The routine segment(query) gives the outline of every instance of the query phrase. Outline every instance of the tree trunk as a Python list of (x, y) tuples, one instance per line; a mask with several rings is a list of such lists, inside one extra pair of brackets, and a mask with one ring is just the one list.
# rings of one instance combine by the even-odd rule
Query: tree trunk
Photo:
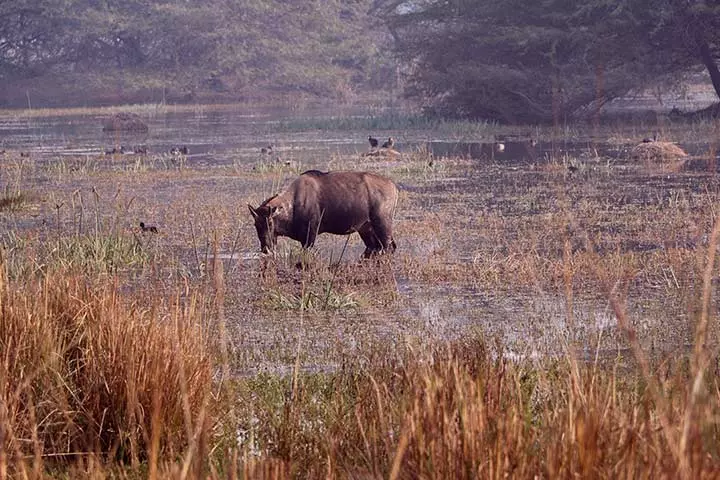
[(718, 97), (720, 97), (720, 70), (717, 65), (707, 42), (703, 40), (699, 42), (700, 55), (702, 60), (710, 75), (713, 86)]

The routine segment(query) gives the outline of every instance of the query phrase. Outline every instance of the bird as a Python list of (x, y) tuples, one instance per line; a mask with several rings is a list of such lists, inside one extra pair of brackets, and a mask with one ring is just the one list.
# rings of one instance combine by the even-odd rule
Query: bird
[(173, 155), (180, 155), (180, 154), (184, 155), (188, 155), (189, 153), (189, 149), (186, 145), (181, 147), (173, 147), (169, 152)]
[(504, 152), (505, 148), (505, 144), (501, 142), (497, 142), (495, 146), (497, 152)]
[(652, 138), (646, 137), (647, 138), (643, 138), (642, 143), (650, 143), (656, 141), (657, 141), (657, 136), (658, 138), (657, 132), (655, 132)]
[(260, 151), (261, 151), (261, 154), (272, 154), (273, 148), (273, 146), (271, 145), (266, 146), (268, 147), (262, 147)]
[(394, 145), (394, 139), (391, 137), (389, 137), (387, 141), (383, 143), (382, 148), (392, 148)]
[(669, 111), (668, 115), (671, 117), (681, 117), (683, 114), (681, 110), (675, 106), (673, 106), (673, 108)]
[(147, 225), (146, 226), (144, 222), (140, 222), (139, 225), (142, 231), (143, 232), (158, 233), (158, 231), (157, 227), (153, 226)]
[(379, 143), (378, 140), (370, 135), (369, 134), (368, 139), (369, 143), (371, 148), (377, 148)]

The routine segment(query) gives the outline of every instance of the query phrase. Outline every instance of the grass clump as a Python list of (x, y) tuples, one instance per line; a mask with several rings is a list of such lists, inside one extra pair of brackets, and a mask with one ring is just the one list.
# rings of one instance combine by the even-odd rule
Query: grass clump
[(296, 310), (300, 311), (317, 310), (340, 310), (355, 309), (360, 305), (352, 292), (344, 294), (333, 291), (331, 285), (327, 285), (323, 290), (317, 292), (311, 291), (307, 291), (296, 294), (290, 292), (274, 291), (268, 291), (268, 302), (274, 308), (280, 310)]
[(0, 198), (0, 211), (13, 211), (17, 210), (32, 200), (32, 196), (24, 192), (16, 191), (8, 191), (7, 188), (5, 192)]
[[(257, 462), (283, 460), (287, 478), (297, 474), (309, 478), (345, 478), (365, 475), (383, 478), (492, 478), (498, 476), (517, 478), (563, 478), (575, 476), (604, 478), (633, 477), (641, 472), (652, 476), (673, 477), (682, 469), (691, 477), (710, 475), (720, 468), (715, 454), (720, 431), (712, 420), (719, 410), (714, 396), (693, 407), (688, 404), (689, 378), (685, 361), (670, 362), (662, 368), (665, 378), (662, 407), (642, 377), (625, 371), (620, 361), (603, 366), (579, 364), (571, 360), (511, 361), (476, 337), (424, 352), (409, 348), (379, 348), (361, 360), (349, 360), (336, 373), (295, 374), (280, 381), (275, 377), (259, 376), (242, 382), (241, 396), (251, 415), (240, 420), (247, 435), (240, 438), (241, 448), (255, 452)], [(685, 408), (698, 408), (685, 453), (688, 464), (678, 456), (677, 441)], [(660, 417), (676, 419), (665, 425)]]
[(265, 259), (259, 293), (262, 297), (260, 304), (275, 310), (319, 311), (326, 310), (351, 310), (372, 304), (387, 306), (397, 300), (397, 287), (392, 269), (392, 260), (387, 256), (357, 261), (343, 261), (349, 240), (348, 237), (339, 256), (336, 261), (331, 256), (326, 263), (313, 251), (282, 249), (272, 258)]
[(192, 299), (184, 306), (176, 302), (165, 309), (146, 309), (131, 300), (122, 298), (115, 286), (93, 282), (70, 271), (59, 271), (35, 278), (10, 279), (3, 270), (0, 279), (0, 387), (0, 471), (21, 477), (38, 477), (43, 470), (95, 458), (101, 463), (118, 461), (136, 466), (141, 462), (155, 469), (159, 458), (177, 458), (192, 445), (196, 449), (205, 439), (210, 412), (211, 360), (208, 338), (200, 315)]
[(149, 258), (147, 252), (143, 249), (141, 244), (135, 237), (118, 234), (103, 234), (97, 235), (88, 234), (62, 237), (54, 244), (55, 248), (48, 251), (47, 261), (53, 265), (57, 265), (69, 269), (78, 269), (89, 272), (98, 273), (116, 273), (124, 270), (143, 266)]
[(74, 156), (59, 156), (55, 158), (44, 167), (49, 174), (56, 176), (59, 180), (63, 180), (65, 176), (74, 177), (84, 177), (98, 173), (104, 168), (108, 168), (109, 161), (104, 156), (92, 155), (76, 155)]
[[(304, 171), (301, 163), (290, 159), (284, 160), (279, 157), (271, 158), (261, 157), (252, 167), (252, 172), (260, 175), (275, 174), (282, 175), (286, 174), (295, 175), (299, 175)], [(248, 169), (244, 165), (240, 164), (236, 160), (235, 167), (236, 172), (243, 173)]]
[(450, 120), (414, 114), (398, 114), (389, 113), (385, 114), (355, 115), (347, 115), (335, 117), (312, 117), (292, 118), (280, 121), (272, 125), (273, 133), (302, 132), (313, 130), (326, 131), (369, 131), (416, 130), (429, 130), (451, 136), (455, 139), (484, 137), (491, 135), (496, 128), (495, 123), (484, 121), (460, 120)]
[(21, 185), (34, 170), (34, 162), (26, 158), (13, 155), (8, 155), (5, 151), (0, 155), (4, 158), (1, 166), (0, 164), (0, 176), (5, 181), (5, 185), (0, 194), (0, 211), (17, 211), (25, 204), (34, 200), (34, 196), (25, 192)]

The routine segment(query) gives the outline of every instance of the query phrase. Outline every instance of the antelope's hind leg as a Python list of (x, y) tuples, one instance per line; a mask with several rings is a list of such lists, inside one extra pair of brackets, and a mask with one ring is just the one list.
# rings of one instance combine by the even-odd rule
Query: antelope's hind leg
[(371, 223), (368, 222), (361, 227), (358, 231), (359, 234), (366, 246), (365, 252), (363, 254), (363, 258), (369, 258), (374, 255), (380, 252), (382, 248), (382, 246), (378, 238), (375, 233)]
[(371, 227), (375, 235), (376, 241), (380, 250), (391, 253), (395, 252), (396, 245), (392, 237), (392, 229), (391, 220), (381, 217), (376, 217), (372, 219), (372, 225)]

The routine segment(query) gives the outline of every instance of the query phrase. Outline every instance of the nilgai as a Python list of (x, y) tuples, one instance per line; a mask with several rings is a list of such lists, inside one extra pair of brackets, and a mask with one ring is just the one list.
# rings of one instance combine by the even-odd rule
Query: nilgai
[(274, 251), (278, 236), (285, 236), (300, 242), (304, 248), (312, 248), (318, 234), (329, 233), (340, 235), (359, 233), (366, 247), (364, 254), (366, 258), (384, 252), (392, 252), (397, 248), (392, 236), (392, 221), (398, 198), (398, 190), (395, 184), (388, 178), (370, 172), (341, 171), (324, 173), (316, 170), (311, 170), (303, 173), (281, 193), (271, 197), (255, 208), (248, 204), (249, 210), (253, 217), (262, 252), (267, 253)]

